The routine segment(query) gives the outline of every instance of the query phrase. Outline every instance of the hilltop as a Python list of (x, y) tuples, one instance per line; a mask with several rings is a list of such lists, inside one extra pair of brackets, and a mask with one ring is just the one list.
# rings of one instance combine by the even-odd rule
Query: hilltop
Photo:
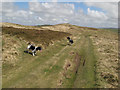
[[(3, 66), (2, 72), (3, 70), (2, 77), (2, 87), (5, 88), (114, 88), (118, 87), (118, 37), (118, 33), (110, 30), (98, 29), (96, 28), (84, 27), (68, 24), (64, 24), (36, 26), (28, 26), (10, 23), (2, 23), (2, 48), (3, 56), (2, 54), (3, 60), (2, 58)], [(34, 44), (38, 46), (42, 46), (43, 48), (42, 52), (37, 52), (37, 56), (33, 57), (32, 55), (24, 53), (24, 50), (26, 50), (27, 44), (28, 42), (32, 42)], [(69, 46), (66, 37), (69, 36), (73, 39), (74, 43), (73, 45)]]
[(44, 25), (30, 26), (23, 25), (12, 23), (2, 22), (1, 24), (0, 22), (0, 26), (5, 27), (10, 27), (17, 28), (30, 29), (44, 30), (48, 29), (46, 30), (50, 30), (59, 31), (66, 32), (71, 29), (71, 30), (75, 28), (87, 29), (92, 30), (99, 30), (95, 28), (85, 27), (78, 26), (69, 24), (69, 23), (58, 24), (54, 25)]

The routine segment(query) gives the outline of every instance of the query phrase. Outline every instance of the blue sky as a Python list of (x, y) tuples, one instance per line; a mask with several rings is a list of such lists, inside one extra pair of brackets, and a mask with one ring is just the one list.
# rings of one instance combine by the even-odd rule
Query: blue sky
[(29, 5), (28, 2), (14, 2), (15, 5), (19, 7), (19, 9), (25, 9), (23, 10), (29, 9)]
[[(82, 8), (85, 14), (87, 14), (87, 8), (88, 10), (89, 6), (85, 5), (84, 2), (60, 2), (58, 3), (63, 3), (74, 4), (75, 6), (75, 11), (76, 11), (80, 8)], [(19, 9), (21, 9), (25, 10), (29, 9), (29, 3), (27, 2), (14, 2), (15, 5), (19, 7)], [(105, 11), (100, 8), (98, 8), (93, 6), (89, 7), (93, 10), (95, 10), (105, 12)], [(51, 3), (50, 1), (49, 3)]]
[[(57, 3), (49, 2), (12, 2), (5, 2), (7, 3), (3, 3), (3, 10), (2, 8), (3, 16), (2, 21), (4, 22), (19, 23), (17, 24), (28, 25), (37, 25), (50, 24), (52, 25), (62, 23), (68, 23), (81, 26), (96, 27), (115, 27), (119, 26), (117, 24), (118, 17), (117, 3), (106, 3), (97, 3), (91, 2), (93, 3), (85, 2), (55, 2)], [(9, 7), (8, 5), (9, 3)]]

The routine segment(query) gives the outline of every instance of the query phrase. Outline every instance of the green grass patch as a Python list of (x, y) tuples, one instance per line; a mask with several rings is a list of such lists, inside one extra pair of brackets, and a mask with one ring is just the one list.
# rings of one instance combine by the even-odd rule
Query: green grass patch
[(2, 40), (2, 46), (6, 45), (5, 44), (5, 41)]
[(60, 70), (61, 67), (57, 65), (55, 65), (51, 68), (53, 69), (44, 69), (44, 73), (45, 71), (48, 75), (49, 74), (52, 72), (53, 73)]
[[(91, 39), (88, 37), (87, 37), (84, 44), (86, 45), (82, 46), (82, 47), (79, 53), (80, 53), (81, 58), (82, 56), (79, 69), (75, 79), (74, 86), (72, 87), (79, 88), (77, 87), (88, 88), (94, 88), (95, 86), (95, 82), (96, 84), (95, 79), (95, 67), (96, 57), (94, 51), (94, 47), (93, 47)], [(84, 67), (83, 65), (84, 59), (85, 61)]]
[(104, 30), (114, 32), (118, 33), (118, 30), (120, 29), (101, 29)]

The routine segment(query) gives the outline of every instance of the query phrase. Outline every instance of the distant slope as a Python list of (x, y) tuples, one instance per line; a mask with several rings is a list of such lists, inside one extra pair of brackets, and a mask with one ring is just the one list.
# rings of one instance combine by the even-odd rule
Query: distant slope
[(3, 22), (1, 24), (0, 22), (0, 26), (5, 27), (10, 27), (22, 29), (30, 29), (43, 30), (49, 30), (58, 31), (67, 32), (71, 32), (71, 30), (75, 30), (79, 28), (79, 29), (86, 30), (84, 29), (95, 30), (100, 30), (96, 28), (87, 27), (83, 27), (75, 25), (72, 25), (68, 23), (59, 24), (53, 25), (42, 25), (38, 26), (40, 25), (34, 26), (30, 26), (22, 25), (13, 23), (9, 23)]
[(33, 29), (42, 30), (42, 28), (34, 26), (30, 26), (17, 24), (13, 23), (2, 22), (1, 24), (0, 22), (0, 26), (3, 27), (10, 27), (22, 29)]
[(117, 32), (117, 34), (119, 29), (115, 28), (103, 28), (103, 30), (109, 30), (107, 31)]

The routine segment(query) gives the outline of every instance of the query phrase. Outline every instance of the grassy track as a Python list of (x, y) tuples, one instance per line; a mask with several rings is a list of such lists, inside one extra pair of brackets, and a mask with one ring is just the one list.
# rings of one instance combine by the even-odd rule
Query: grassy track
[(93, 45), (92, 46), (92, 42), (89, 37), (86, 37), (85, 40), (84, 44), (83, 45), (82, 47), (81, 45), (80, 53), (79, 51), (81, 58), (81, 60), (79, 69), (77, 74), (76, 77), (74, 84), (74, 86), (72, 87), (79, 88), (79, 87), (86, 88), (94, 88), (95, 86), (95, 82), (96, 84), (95, 79), (95, 66), (96, 58)]
[[(81, 39), (78, 39), (76, 45), (73, 49), (73, 51), (79, 54), (80, 58), (79, 61), (80, 59), (80, 64), (78, 68), (78, 72), (76, 73), (75, 74), (73, 70), (74, 68), (75, 66), (76, 68), (76, 63), (74, 66), (71, 70), (67, 71), (67, 74), (70, 75), (69, 78), (64, 78), (63, 81), (64, 82), (62, 86), (60, 87), (69, 88), (80, 88), (78, 87), (85, 88), (93, 88), (97, 87), (94, 85), (96, 84), (95, 80), (96, 82), (95, 78), (96, 80), (95, 71), (96, 56), (95, 54), (94, 47), (93, 47), (91, 39), (85, 34), (84, 33), (81, 37), (80, 35)], [(69, 59), (74, 64), (73, 58), (74, 60), (75, 55), (74, 55), (70, 57), (73, 57)]]

